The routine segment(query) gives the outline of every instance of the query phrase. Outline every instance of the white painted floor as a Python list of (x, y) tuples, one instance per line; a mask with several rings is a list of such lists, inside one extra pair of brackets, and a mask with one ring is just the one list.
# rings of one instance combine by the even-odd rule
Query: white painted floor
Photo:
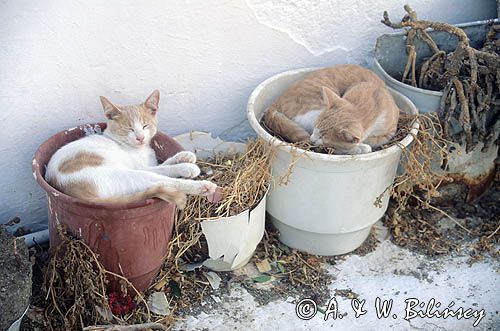
[[(334, 266), (328, 266), (328, 271), (334, 275), (336, 279), (329, 287), (332, 298), (335, 289), (350, 289), (359, 295), (359, 300), (366, 300), (364, 305), (365, 315), (355, 318), (350, 299), (336, 297), (339, 313), (348, 313), (342, 318), (333, 319), (332, 314), (325, 322), (323, 313), (319, 312), (310, 320), (302, 320), (297, 317), (295, 309), (299, 298), (290, 298), (286, 301), (275, 301), (263, 306), (258, 306), (253, 297), (244, 289), (238, 286), (229, 297), (223, 297), (217, 307), (210, 313), (202, 313), (177, 323), (176, 329), (181, 330), (351, 330), (473, 330), (500, 330), (500, 280), (498, 259), (487, 259), (469, 266), (466, 257), (449, 257), (431, 258), (408, 251), (393, 244), (387, 238), (380, 243), (375, 251), (365, 256), (351, 255), (344, 261)], [(444, 318), (430, 317), (415, 317), (405, 321), (406, 300), (412, 298), (427, 303), (432, 299), (441, 304), (437, 310), (441, 312), (453, 302), (451, 309), (456, 312), (461, 306), (465, 310), (471, 308), (468, 313), (483, 311), (485, 315), (474, 328), (476, 317), (458, 319), (453, 317)], [(375, 303), (377, 297), (383, 300), (393, 300), (393, 306), (388, 318), (376, 318)], [(418, 308), (410, 309), (409, 314)], [(436, 311), (435, 307), (429, 311)]]

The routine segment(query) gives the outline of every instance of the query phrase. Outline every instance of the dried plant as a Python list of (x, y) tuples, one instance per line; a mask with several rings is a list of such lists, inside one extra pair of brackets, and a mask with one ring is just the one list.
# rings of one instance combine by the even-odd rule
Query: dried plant
[[(408, 4), (403, 7), (407, 13), (399, 23), (394, 23), (390, 21), (388, 13), (384, 12), (382, 23), (394, 29), (407, 28), (406, 46), (408, 58), (402, 81), (421, 88), (443, 91), (439, 115), (444, 130), (443, 133), (445, 138), (461, 144), (465, 144), (467, 152), (471, 151), (479, 141), (488, 146), (494, 143), (500, 129), (499, 113), (500, 97), (500, 57), (498, 53), (500, 45), (497, 35), (500, 30), (500, 25), (492, 23), (484, 45), (481, 49), (476, 49), (470, 46), (469, 38), (463, 30), (450, 24), (417, 19), (417, 14)], [(426, 30), (430, 28), (437, 31), (443, 31), (457, 38), (457, 47), (451, 52), (447, 53), (439, 48)], [(417, 55), (415, 49), (415, 41), (417, 37), (428, 45), (434, 55), (424, 61), (419, 69), (416, 66)], [(456, 120), (462, 130), (458, 132), (452, 126), (452, 119)]]
[(208, 257), (208, 248), (201, 229), (201, 221), (236, 215), (257, 205), (269, 188), (271, 177), (271, 159), (274, 153), (266, 145), (264, 140), (248, 141), (246, 153), (242, 155), (231, 155), (217, 154), (207, 161), (198, 160), (198, 164), (202, 170), (201, 178), (212, 181), (224, 190), (223, 200), (213, 204), (203, 197), (197, 196), (190, 196), (185, 208), (177, 216), (173, 237), (169, 245), (169, 250), (164, 267), (155, 286), (156, 289), (165, 289), (172, 297), (176, 296), (177, 287), (182, 292), (182, 296), (176, 300), (176, 304), (187, 307), (195, 301), (201, 301), (207, 288), (208, 284), (191, 273), (186, 273), (181, 270), (181, 264), (185, 263), (200, 262)]
[(105, 269), (89, 246), (80, 239), (74, 237), (60, 225), (58, 230), (60, 242), (52, 254), (45, 271), (43, 290), (45, 294), (45, 319), (52, 330), (75, 330), (82, 329), (87, 325), (105, 323), (111, 319), (120, 324), (127, 324), (129, 320), (134, 320), (136, 312), (131, 313), (126, 316), (113, 316), (109, 308), (109, 299), (107, 291), (107, 284), (110, 277), (120, 282), (123, 295), (127, 294), (128, 289), (132, 289), (132, 294), (138, 302), (139, 311), (149, 320), (151, 316), (144, 298), (126, 278)]

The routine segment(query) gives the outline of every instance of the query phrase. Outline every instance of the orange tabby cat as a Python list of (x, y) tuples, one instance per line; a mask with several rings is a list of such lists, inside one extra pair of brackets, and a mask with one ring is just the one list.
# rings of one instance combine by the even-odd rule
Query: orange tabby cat
[(281, 137), (291, 142), (310, 141), (316, 145), (321, 145), (335, 148), (336, 153), (354, 154), (369, 153), (372, 149), (388, 142), (396, 132), (399, 114), (399, 110), (383, 81), (367, 69), (354, 64), (336, 66), (315, 71), (307, 75), (302, 79), (292, 84), (269, 108), (264, 115), (263, 120), (266, 126)]

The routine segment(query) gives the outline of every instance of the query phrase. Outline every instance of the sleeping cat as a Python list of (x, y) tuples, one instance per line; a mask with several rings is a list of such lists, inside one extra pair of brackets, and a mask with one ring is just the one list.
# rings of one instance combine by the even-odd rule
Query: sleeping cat
[(370, 153), (372, 149), (388, 142), (396, 132), (399, 114), (399, 110), (383, 81), (369, 70), (356, 65), (340, 65), (329, 68), (321, 69), (308, 74), (302, 79), (294, 83), (272, 104), (263, 116), (264, 124), (275, 133), (290, 142), (309, 141), (318, 146), (334, 147), (336, 153), (353, 154)]
[(180, 152), (158, 165), (154, 151), (149, 144), (157, 131), (157, 115), (159, 100), (159, 91), (155, 90), (142, 104), (129, 106), (116, 106), (103, 96), (101, 100), (107, 120), (107, 126), (102, 135), (91, 135), (72, 142), (57, 150), (48, 163), (45, 178), (53, 187), (71, 196), (94, 202), (133, 202), (155, 197), (172, 202), (182, 209), (186, 202), (186, 194), (203, 195), (214, 195), (217, 185), (206, 180), (198, 181), (175, 177), (196, 178), (201, 171), (196, 164), (196, 156), (191, 152)]

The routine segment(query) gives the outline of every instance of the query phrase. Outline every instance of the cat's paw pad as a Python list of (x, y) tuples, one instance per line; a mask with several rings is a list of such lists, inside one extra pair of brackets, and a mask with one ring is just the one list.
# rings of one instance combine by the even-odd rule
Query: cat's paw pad
[(204, 180), (199, 182), (199, 194), (202, 195), (206, 196), (215, 194), (217, 189), (217, 185), (209, 181)]
[(200, 172), (201, 172), (199, 168), (196, 164), (186, 163), (184, 164), (179, 164), (179, 173), (180, 177), (187, 178), (194, 178), (198, 176), (199, 176)]
[(207, 200), (212, 203), (216, 203), (220, 201), (224, 198), (224, 192), (222, 188), (218, 186), (213, 194), (206, 195)]
[(173, 156), (173, 159), (174, 163), (195, 163), (197, 159), (195, 154), (193, 152), (187, 151), (182, 151)]

